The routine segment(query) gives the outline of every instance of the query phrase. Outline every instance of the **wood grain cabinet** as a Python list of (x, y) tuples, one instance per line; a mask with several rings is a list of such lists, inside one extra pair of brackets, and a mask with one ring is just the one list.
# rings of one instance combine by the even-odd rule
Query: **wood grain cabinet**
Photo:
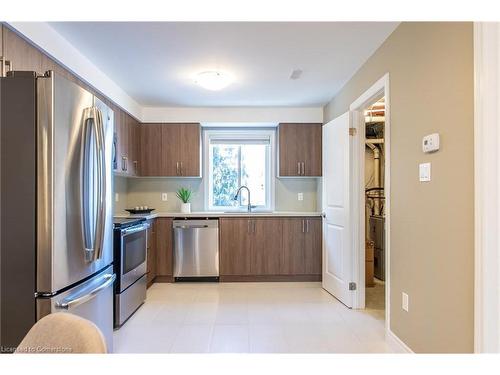
[(147, 283), (148, 287), (151, 285), (156, 277), (156, 233), (155, 228), (156, 222), (154, 219), (148, 221), (150, 226), (147, 231)]
[(139, 125), (138, 121), (133, 118), (125, 112), (121, 110), (117, 110), (114, 115), (115, 121), (116, 151), (117, 159), (117, 167), (116, 172), (122, 175), (129, 176), (134, 176), (138, 175), (138, 164), (139, 160), (138, 149)]
[(143, 124), (140, 126), (139, 149), (139, 175), (144, 176), (187, 177), (201, 177), (201, 165), (200, 161), (201, 151), (201, 128), (199, 123), (184, 123), (182, 124)]
[(173, 251), (172, 224), (173, 218), (155, 218), (155, 232), (156, 268), (156, 280), (161, 281), (173, 281)]
[(235, 280), (238, 276), (245, 280), (252, 280), (252, 276), (257, 280), (265, 279), (276, 280), (293, 280), (295, 276), (311, 276), (316, 281), (321, 275), (322, 254), (321, 247), (322, 225), (321, 218), (308, 217), (306, 218), (223, 218), (219, 219), (220, 237), (220, 273), (222, 280), (229, 279)]
[(306, 217), (302, 218), (287, 218), (283, 219), (283, 261), (281, 264), (281, 272), (285, 274), (296, 275), (319, 275), (323, 272), (321, 268), (322, 262), (322, 219), (314, 217)]
[(279, 166), (278, 173), (279, 177), (313, 177), (322, 175), (322, 124), (280, 123), (278, 128), (279, 148)]

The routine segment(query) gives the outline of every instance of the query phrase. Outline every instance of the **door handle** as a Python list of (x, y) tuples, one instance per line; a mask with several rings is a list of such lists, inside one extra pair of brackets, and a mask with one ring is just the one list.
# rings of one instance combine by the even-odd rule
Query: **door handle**
[[(89, 107), (84, 109), (82, 119), (81, 155), (80, 168), (81, 183), (80, 204), (82, 215), (82, 231), (83, 245), (85, 253), (85, 259), (90, 262), (99, 259), (101, 256), (103, 244), (104, 230), (105, 206), (104, 197), (106, 189), (104, 135), (102, 117), (100, 110), (96, 107)], [(97, 171), (96, 179), (97, 183), (97, 189), (95, 189), (93, 180), (90, 176), (94, 174), (94, 167)], [(91, 156), (91, 152), (95, 152), (95, 159)], [(93, 136), (95, 140), (93, 144), (92, 140)]]
[(56, 303), (56, 307), (60, 309), (68, 310), (84, 303), (94, 298), (101, 291), (105, 289), (109, 286), (114, 282), (116, 278), (116, 274), (105, 274), (101, 279), (105, 280), (104, 282), (95, 288), (88, 292), (69, 296), (61, 301)]

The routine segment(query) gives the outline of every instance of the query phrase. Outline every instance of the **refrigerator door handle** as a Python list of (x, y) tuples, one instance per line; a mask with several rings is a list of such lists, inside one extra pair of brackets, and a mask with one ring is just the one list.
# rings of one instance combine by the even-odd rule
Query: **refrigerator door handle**
[(104, 274), (100, 279), (105, 281), (90, 291), (85, 290), (84, 293), (76, 293), (73, 295), (71, 295), (56, 303), (56, 308), (61, 309), (68, 310), (84, 303), (90, 300), (96, 296), (99, 292), (105, 289), (109, 286), (112, 285), (116, 278), (116, 274)]
[[(82, 180), (81, 187), (80, 203), (82, 214), (82, 234), (85, 252), (85, 259), (89, 262), (95, 261), (101, 257), (104, 228), (104, 210), (105, 204), (104, 199), (105, 183), (104, 144), (104, 139), (101, 113), (97, 107), (88, 107), (83, 111), (82, 132), (81, 175)], [(94, 167), (97, 171), (97, 174), (94, 173)]]

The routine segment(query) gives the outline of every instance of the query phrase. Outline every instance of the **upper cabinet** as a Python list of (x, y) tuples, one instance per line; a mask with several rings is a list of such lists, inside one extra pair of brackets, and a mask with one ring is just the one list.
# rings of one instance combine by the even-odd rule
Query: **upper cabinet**
[(278, 129), (279, 147), (278, 151), (279, 161), (278, 177), (314, 177), (322, 175), (322, 124), (318, 123), (311, 124), (297, 123), (280, 123)]
[(139, 126), (138, 121), (133, 118), (122, 110), (117, 108), (114, 115), (115, 121), (115, 139), (116, 161), (116, 165), (115, 172), (122, 175), (129, 176), (138, 176), (139, 163), (138, 140)]
[(145, 176), (174, 177), (201, 177), (201, 128), (199, 123), (192, 123), (172, 124), (143, 124), (140, 126), (139, 147), (139, 176)]

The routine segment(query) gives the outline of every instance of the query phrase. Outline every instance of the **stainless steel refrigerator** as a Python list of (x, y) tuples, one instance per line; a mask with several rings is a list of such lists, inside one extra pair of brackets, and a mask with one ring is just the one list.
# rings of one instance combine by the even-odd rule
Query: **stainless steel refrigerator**
[(40, 76), (33, 72), (9, 72), (8, 76), (0, 79), (1, 222), (0, 287), (0, 334), (2, 351), (10, 351), (16, 347), (33, 324), (45, 315), (55, 312), (65, 312), (75, 314), (90, 320), (100, 328), (106, 339), (108, 351), (112, 351), (113, 311), (113, 248), (112, 205), (113, 111), (95, 96), (80, 86), (53, 72)]

